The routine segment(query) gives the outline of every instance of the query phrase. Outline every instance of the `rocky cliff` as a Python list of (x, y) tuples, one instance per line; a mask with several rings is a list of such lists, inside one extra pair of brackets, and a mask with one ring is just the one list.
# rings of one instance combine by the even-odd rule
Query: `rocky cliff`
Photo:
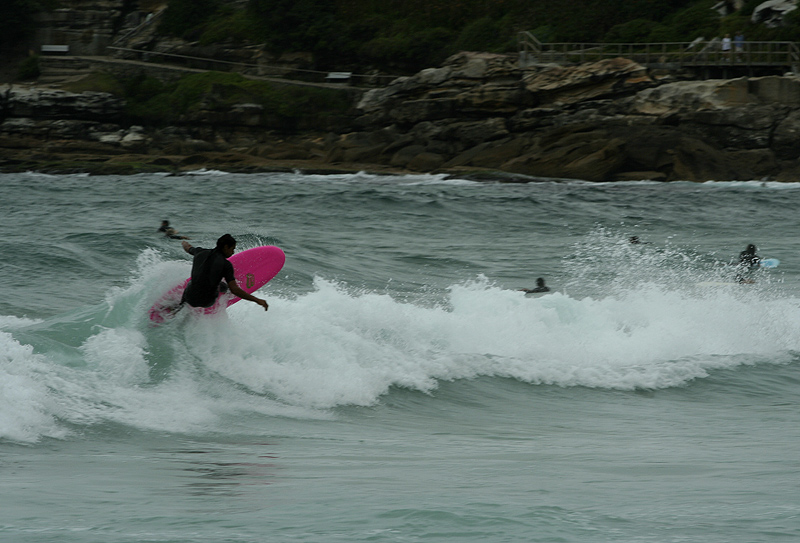
[(671, 81), (669, 77), (657, 78), (632, 61), (621, 58), (573, 67), (545, 66), (520, 72), (508, 58), (494, 55), (466, 53), (454, 56), (443, 67), (423, 71), (414, 77), (398, 79), (386, 88), (369, 91), (359, 103), (358, 132), (340, 135), (327, 156), (332, 161), (353, 158), (413, 169), (487, 168), (532, 176), (563, 177), (599, 181), (631, 179), (685, 180), (778, 178), (786, 180), (795, 179), (798, 166), (797, 134), (800, 111), (800, 78), (784, 77), (699, 81)]
[(126, 2), (125, 0), (70, 0), (59, 3), (57, 9), (40, 11), (37, 16), (37, 30), (29, 47), (38, 52), (41, 45), (68, 45), (71, 54), (100, 55), (105, 53), (105, 49), (111, 42), (115, 33), (115, 26), (122, 15)]
[(670, 76), (658, 77), (631, 61), (622, 58), (570, 67), (550, 65), (520, 70), (512, 57), (479, 53), (460, 53), (439, 67), (398, 79), (386, 87), (367, 91), (355, 102), (353, 117), (333, 131), (312, 131), (287, 137), (276, 132), (253, 104), (238, 104), (225, 111), (196, 112), (188, 122), (166, 129), (124, 126), (120, 103), (109, 95), (13, 88), (3, 92), (0, 107), (0, 169), (63, 169), (65, 163), (91, 171), (212, 167), (242, 171), (294, 168), (302, 169), (441, 172), (507, 172), (507, 178), (552, 177), (605, 181), (636, 179), (701, 181), (768, 178), (789, 181), (800, 181), (798, 138), (800, 134), (800, 79), (791, 76), (702, 81), (679, 81)]

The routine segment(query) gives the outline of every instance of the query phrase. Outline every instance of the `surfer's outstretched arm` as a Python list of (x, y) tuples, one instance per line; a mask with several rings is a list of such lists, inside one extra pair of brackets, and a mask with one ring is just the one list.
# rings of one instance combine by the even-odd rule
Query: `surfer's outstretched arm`
[(254, 296), (248, 293), (239, 287), (236, 281), (234, 280), (228, 282), (230, 292), (242, 299), (246, 300), (251, 301), (260, 305), (266, 310), (268, 310), (268, 303), (263, 299)]

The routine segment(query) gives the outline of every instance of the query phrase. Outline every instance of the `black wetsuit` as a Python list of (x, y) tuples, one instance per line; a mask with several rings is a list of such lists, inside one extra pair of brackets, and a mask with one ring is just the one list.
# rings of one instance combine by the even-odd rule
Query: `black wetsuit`
[(190, 282), (183, 294), (182, 301), (194, 307), (209, 307), (213, 305), (220, 292), (220, 284), (223, 279), (228, 282), (235, 280), (233, 266), (225, 257), (219, 249), (205, 249), (198, 247), (191, 247), (188, 252), (194, 256)]
[(167, 226), (161, 226), (158, 230), (158, 232), (164, 232), (165, 236), (171, 239), (184, 239), (184, 237), (176, 234), (175, 229), (171, 227)]
[(538, 286), (532, 289), (522, 289), (527, 293), (538, 293), (549, 292), (550, 288), (546, 286)]
[(759, 268), (761, 259), (753, 252), (746, 250), (741, 252), (739, 258), (738, 271), (735, 277), (735, 282), (746, 283), (752, 283), (753, 281), (750, 277), (753, 271)]
[(746, 268), (751, 269), (759, 266), (761, 259), (756, 254), (746, 251), (740, 252), (739, 261), (741, 266)]

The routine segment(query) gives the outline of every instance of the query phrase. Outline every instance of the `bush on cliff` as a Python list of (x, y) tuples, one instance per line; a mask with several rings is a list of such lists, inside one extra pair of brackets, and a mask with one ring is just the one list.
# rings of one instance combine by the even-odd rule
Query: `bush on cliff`
[(443, 58), (458, 50), (483, 50), (501, 53), (515, 51), (517, 31), (530, 29), (543, 42), (687, 42), (699, 37), (709, 39), (743, 29), (748, 40), (800, 40), (800, 16), (786, 16), (784, 26), (775, 28), (751, 24), (748, 17), (762, 0), (748, 0), (735, 16), (721, 17), (717, 10), (718, 0), (515, 0), (384, 0), (244, 0), (234, 3), (221, 0), (167, 0), (169, 5), (161, 30), (169, 34), (199, 40), (204, 44), (231, 42), (257, 44), (274, 53), (303, 51), (313, 53), (317, 70), (349, 69), (363, 74), (375, 68), (392, 73), (411, 73), (439, 64)]
[(159, 26), (160, 31), (166, 34), (173, 35), (189, 39), (196, 39), (202, 32), (203, 27), (207, 21), (211, 20), (216, 14), (221, 5), (220, 0), (169, 0), (167, 9), (164, 13)]
[(92, 73), (78, 80), (67, 83), (63, 85), (63, 89), (69, 92), (80, 93), (87, 91), (100, 92), (108, 93), (118, 97), (125, 97), (125, 89), (121, 81), (111, 74), (106, 72), (92, 72)]
[(53, 1), (19, 0), (1, 0), (0, 5), (0, 51), (6, 51), (12, 49), (16, 44), (24, 43), (24, 39), (33, 34), (36, 28), (35, 17), (37, 12), (53, 7)]
[(376, 38), (363, 45), (362, 52), (364, 58), (372, 64), (382, 66), (389, 70), (414, 71), (417, 66), (425, 66), (429, 61), (433, 65), (438, 65), (456, 51), (450, 45), (455, 37), (453, 32), (443, 28), (431, 28), (408, 34), (397, 34), (387, 37)]
[(483, 51), (501, 53), (516, 45), (509, 42), (509, 36), (508, 27), (513, 23), (506, 18), (499, 20), (495, 20), (489, 17), (484, 17), (466, 25), (459, 34), (454, 45), (455, 51)]
[(246, 41), (247, 36), (254, 34), (253, 29), (256, 25), (244, 10), (232, 10), (230, 6), (225, 6), (220, 9), (219, 16), (209, 20), (203, 25), (203, 31), (199, 38), (200, 45), (210, 45), (232, 39), (242, 41)]
[(653, 41), (650, 37), (663, 26), (654, 21), (645, 19), (635, 19), (635, 20), (612, 27), (606, 36), (605, 41), (609, 43), (640, 43)]
[(17, 74), (17, 78), (24, 81), (38, 78), (41, 72), (40, 70), (39, 55), (30, 55), (19, 64)]
[(718, 13), (712, 9), (716, 0), (701, 0), (686, 9), (676, 13), (667, 18), (665, 22), (672, 30), (675, 41), (690, 41), (698, 37), (702, 37), (709, 39), (719, 35), (720, 30), (719, 26), (720, 22), (720, 18)]
[(122, 79), (106, 73), (98, 73), (68, 87), (71, 92), (95, 91), (108, 92), (126, 100), (126, 114), (130, 123), (158, 126), (178, 124), (187, 117), (202, 111), (225, 112), (233, 105), (243, 103), (253, 103), (262, 106), (264, 116), (272, 120), (269, 128), (289, 132), (301, 127), (307, 129), (318, 125), (327, 129), (326, 123), (331, 119), (345, 114), (352, 105), (346, 90), (290, 86), (280, 86), (267, 82), (248, 79), (238, 73), (206, 72), (185, 76), (175, 83), (166, 84), (154, 78), (143, 75)]

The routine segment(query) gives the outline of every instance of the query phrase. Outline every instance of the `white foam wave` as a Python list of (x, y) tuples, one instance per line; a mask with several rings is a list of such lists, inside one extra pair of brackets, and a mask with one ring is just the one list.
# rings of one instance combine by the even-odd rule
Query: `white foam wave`
[(714, 187), (725, 188), (730, 187), (735, 188), (742, 187), (758, 189), (764, 188), (780, 190), (792, 190), (800, 188), (800, 183), (796, 182), (784, 182), (760, 180), (734, 181), (716, 181), (711, 180), (701, 183), (701, 185)]
[(39, 321), (34, 319), (18, 317), (7, 315), (0, 315), (0, 330), (11, 330), (31, 325), (41, 321)]
[(251, 389), (299, 405), (324, 409), (345, 404), (370, 405), (393, 386), (431, 392), (440, 380), (468, 379), (480, 376), (504, 376), (532, 383), (624, 389), (674, 387), (707, 375), (709, 370), (741, 364), (741, 354), (769, 359), (800, 347), (800, 318), (796, 314), (797, 300), (760, 300), (757, 295), (744, 296), (739, 292), (669, 292), (650, 285), (621, 297), (574, 299), (559, 292), (536, 299), (481, 283), (452, 287), (448, 307), (430, 308), (396, 301), (388, 295), (371, 293), (352, 294), (334, 283), (316, 280), (317, 291), (293, 300), (274, 299), (268, 315), (260, 315), (258, 307), (243, 303), (231, 308), (229, 322), (193, 328), (191, 343), (196, 356), (215, 371)]
[(181, 176), (182, 175), (191, 176), (223, 176), (230, 175), (229, 172), (219, 170), (202, 168), (201, 169), (182, 172)]
[(27, 345), (23, 345), (13, 339), (10, 334), (0, 332), (0, 438), (23, 442), (38, 441), (42, 436), (63, 437), (67, 432), (58, 425), (55, 418), (59, 411), (58, 406), (49, 390), (45, 379), (40, 378), (48, 370), (45, 357), (33, 353), (33, 348)]
[[(187, 263), (172, 261), (157, 251), (146, 251), (140, 258), (140, 272), (127, 287), (110, 291), (105, 304), (87, 318), (85, 311), (69, 328), (64, 341), (47, 342), (60, 331), (64, 320), (29, 322), (5, 320), (6, 332), (0, 332), (0, 438), (26, 442), (67, 435), (72, 425), (121, 424), (143, 429), (172, 432), (225, 431), (243, 413), (278, 417), (329, 418), (331, 408), (347, 405), (372, 406), (394, 386), (432, 394), (441, 382), (490, 376), (516, 379), (525, 383), (621, 389), (681, 387), (718, 369), (765, 362), (783, 363), (788, 352), (800, 351), (800, 301), (771, 286), (701, 288), (677, 279), (665, 263), (679, 261), (669, 252), (603, 243), (603, 254), (623, 261), (628, 251), (637, 251), (641, 269), (637, 278), (623, 265), (621, 275), (607, 278), (605, 296), (555, 292), (539, 297), (501, 288), (482, 278), (415, 303), (316, 277), (311, 293), (277, 295), (270, 284), (260, 293), (270, 301), (270, 311), (242, 301), (216, 317), (196, 317), (186, 310), (168, 325), (152, 328), (145, 311), (168, 286), (181, 280), (188, 271)], [(576, 277), (583, 277), (581, 266), (605, 273), (591, 254), (582, 252), (575, 260)], [(11, 336), (34, 337), (40, 329), (47, 333), (36, 351)], [(688, 258), (676, 270), (693, 278), (695, 260)], [(75, 338), (82, 325), (84, 337)]]

